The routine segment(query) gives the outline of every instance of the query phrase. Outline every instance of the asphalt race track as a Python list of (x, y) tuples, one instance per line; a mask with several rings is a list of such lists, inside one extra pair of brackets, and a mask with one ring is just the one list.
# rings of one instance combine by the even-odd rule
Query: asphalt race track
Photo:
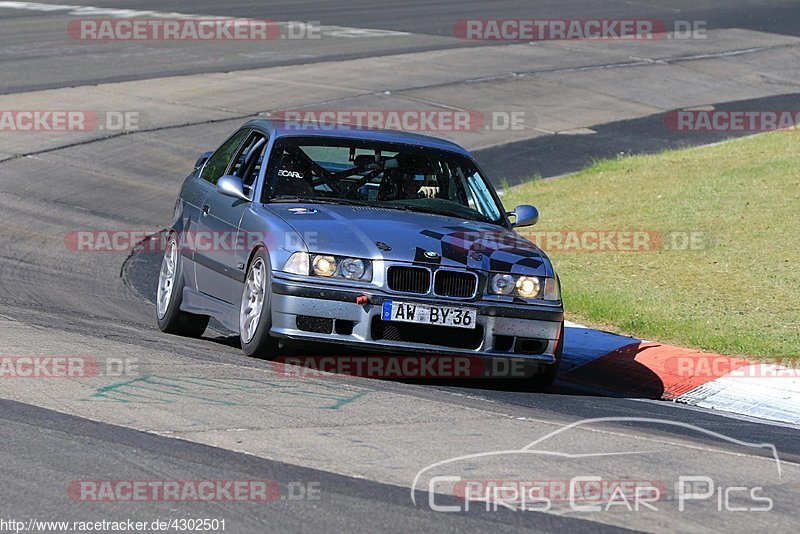
[[(796, 4), (779, 0), (730, 0), (628, 2), (620, 0), (602, 2), (546, 0), (533, 3), (523, 0), (502, 1), (489, 6), (478, 0), (459, 2), (414, 2), (402, 4), (361, 0), (343, 6), (332, 3), (324, 5), (308, 0), (271, 2), (268, 7), (247, 0), (222, 3), (204, 0), (196, 2), (119, 1), (86, 3), (82, 6), (267, 19), (278, 21), (316, 21), (332, 26), (402, 32), (397, 38), (359, 37), (363, 44), (353, 45), (352, 39), (322, 47), (316, 42), (277, 43), (279, 49), (267, 51), (216, 50), (210, 55), (207, 48), (183, 45), (177, 46), (88, 46), (84, 43), (64, 43), (64, 10), (43, 11), (3, 10), (2, 70), (16, 76), (4, 76), (0, 92), (15, 92), (92, 83), (243, 69), (335, 59), (339, 60), (395, 54), (399, 52), (446, 49), (470, 43), (451, 39), (455, 20), (476, 18), (521, 18), (534, 16), (541, 19), (618, 18), (708, 21), (708, 28), (741, 28), (796, 36), (800, 34)], [(69, 3), (46, 2), (55, 5), (73, 6)]]
[[(646, 399), (590, 396), (559, 385), (543, 394), (487, 389), (485, 384), (413, 383), (345, 377), (304, 379), (243, 355), (227, 332), (212, 328), (198, 341), (159, 333), (152, 300), (159, 258), (156, 254), (84, 253), (70, 249), (66, 235), (80, 229), (158, 231), (169, 224), (177, 188), (200, 153), (213, 148), (245, 119), (269, 111), (307, 106), (394, 109), (412, 104), (526, 111), (525, 129), (512, 132), (469, 132), (451, 136), (472, 150), (495, 176), (515, 181), (538, 174), (550, 177), (578, 169), (594, 157), (718, 141), (725, 136), (679, 136), (664, 131), (661, 114), (668, 109), (705, 105), (796, 110), (800, 89), (800, 7), (795, 1), (747, 0), (428, 2), (282, 2), (136, 1), (114, 0), (81, 6), (321, 23), (328, 38), (258, 43), (78, 42), (65, 35), (68, 22), (79, 16), (117, 16), (54, 3), (0, 2), (0, 96), (3, 109), (89, 109), (138, 112), (141, 128), (123, 132), (0, 132), (0, 356), (73, 355), (97, 360), (98, 372), (88, 379), (0, 380), (0, 520), (101, 521), (191, 518), (225, 519), (229, 532), (342, 531), (352, 532), (617, 531), (794, 531), (796, 524), (800, 431), (793, 426), (769, 424)], [(597, 475), (606, 480), (648, 480), (670, 489), (656, 510), (583, 512), (566, 509), (521, 512), (475, 508), (457, 513), (433, 512), (429, 501), (464, 508), (461, 499), (430, 493), (429, 472), (422, 477), (414, 504), (410, 491), (418, 473), (436, 462), (476, 453), (517, 450), (574, 422), (609, 417), (553, 436), (554, 449), (574, 454), (568, 462), (541, 455), (471, 464), (443, 474), (481, 480), (525, 477), (551, 481)], [(535, 45), (461, 41), (452, 37), (453, 23), (461, 18), (645, 18), (708, 21), (709, 39), (690, 49), (673, 42), (642, 44), (540, 43)], [(272, 502), (87, 502), (68, 490), (78, 481), (256, 480), (274, 480), (282, 493)], [(740, 492), (723, 505), (715, 496), (680, 508), (671, 487), (677, 475), (709, 477), (724, 496), (725, 488), (758, 487), (775, 503), (770, 512), (753, 511), (759, 504)], [(302, 486), (305, 497), (286, 498), (288, 490)]]

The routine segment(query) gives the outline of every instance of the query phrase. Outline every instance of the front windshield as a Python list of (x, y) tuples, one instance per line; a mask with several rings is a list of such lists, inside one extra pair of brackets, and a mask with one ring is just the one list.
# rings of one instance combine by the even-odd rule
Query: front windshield
[(351, 203), (433, 213), (499, 224), (504, 224), (501, 209), (495, 201), (484, 178), (469, 159), (459, 154), (422, 147), (400, 144), (382, 143), (366, 140), (316, 138), (284, 138), (277, 142), (271, 156), (266, 180), (265, 199), (274, 202), (297, 200), (319, 202)]

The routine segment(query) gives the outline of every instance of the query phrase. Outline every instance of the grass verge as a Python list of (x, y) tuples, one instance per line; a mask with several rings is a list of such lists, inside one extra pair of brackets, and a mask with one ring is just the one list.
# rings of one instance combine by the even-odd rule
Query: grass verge
[[(519, 231), (535, 238), (550, 255), (560, 276), (567, 315), (571, 320), (651, 340), (725, 354), (771, 359), (800, 359), (800, 131), (782, 131), (701, 147), (599, 162), (576, 174), (559, 179), (535, 181), (507, 190), (502, 199), (507, 208), (527, 202), (540, 208), (540, 224)], [(652, 251), (588, 251), (573, 239), (591, 237), (591, 232), (615, 230), (650, 232)], [(563, 236), (564, 244), (547, 249), (551, 236)], [(694, 247), (680, 248), (689, 235), (695, 235)]]

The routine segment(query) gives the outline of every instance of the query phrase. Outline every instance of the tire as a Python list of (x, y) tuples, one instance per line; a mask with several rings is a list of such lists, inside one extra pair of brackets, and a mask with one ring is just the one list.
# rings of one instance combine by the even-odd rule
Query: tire
[(554, 352), (556, 360), (553, 364), (548, 365), (541, 371), (530, 378), (527, 385), (527, 389), (531, 391), (541, 391), (552, 385), (557, 377), (562, 358), (564, 339), (564, 324), (562, 321), (560, 329), (559, 341)]
[(549, 387), (556, 379), (562, 358), (564, 339), (564, 325), (562, 321), (560, 328), (559, 341), (554, 352), (556, 361), (552, 364), (547, 365), (531, 376), (524, 378), (497, 378), (489, 380), (489, 387), (500, 390), (507, 391), (518, 391), (539, 392)]
[(175, 235), (171, 235), (166, 246), (159, 276), (156, 298), (156, 317), (160, 330), (166, 333), (188, 337), (199, 338), (205, 331), (209, 321), (209, 316), (191, 314), (180, 310), (184, 285), (184, 278), (182, 266), (182, 260)]
[(266, 359), (274, 359), (278, 354), (278, 340), (270, 336), (270, 332), (272, 324), (271, 309), (271, 269), (268, 256), (263, 248), (258, 250), (252, 259), (248, 268), (241, 299), (239, 327), (241, 347), (245, 355), (258, 357)]

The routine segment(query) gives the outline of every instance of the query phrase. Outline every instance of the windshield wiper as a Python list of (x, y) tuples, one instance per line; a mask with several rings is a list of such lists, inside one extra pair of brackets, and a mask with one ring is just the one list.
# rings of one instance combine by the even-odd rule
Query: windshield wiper
[(486, 222), (490, 223), (494, 222), (481, 215), (469, 215), (454, 211), (448, 210), (431, 209), (420, 206), (405, 204), (387, 204), (380, 205), (384, 207), (408, 211), (439, 215), (447, 216), (482, 222)]
[(346, 205), (365, 206), (370, 204), (361, 201), (346, 199), (326, 197), (315, 197), (293, 196), (286, 196), (283, 195), (275, 197), (269, 199), (271, 203), (285, 203), (300, 202), (313, 203), (336, 204)]
[(378, 208), (390, 209), (446, 216), (487, 223), (497, 224), (497, 221), (492, 221), (481, 215), (470, 215), (455, 211), (447, 210), (432, 209), (414, 205), (406, 204), (396, 204), (389, 202), (382, 202), (376, 203), (331, 197), (312, 197), (283, 195), (270, 198), (270, 203), (305, 203), (332, 204), (358, 206), (368, 206)]

